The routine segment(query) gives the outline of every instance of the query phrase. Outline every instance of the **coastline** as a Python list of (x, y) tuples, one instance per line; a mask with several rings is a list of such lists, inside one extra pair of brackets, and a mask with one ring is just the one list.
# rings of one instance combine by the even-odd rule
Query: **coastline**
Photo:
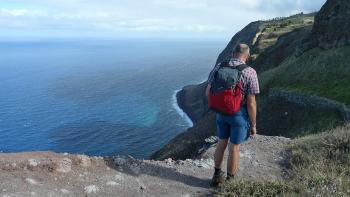
[(196, 85), (190, 85), (184, 86), (181, 90), (177, 91), (176, 95), (176, 99), (178, 107), (179, 108), (180, 108), (182, 112), (186, 114), (193, 124), (193, 126), (197, 124), (202, 117), (209, 111), (207, 103), (207, 98), (205, 95), (205, 90), (207, 86), (206, 82), (201, 82), (203, 83), (196, 83)]
[[(183, 87), (180, 91), (175, 91), (176, 94), (173, 95), (173, 100), (176, 95), (176, 98), (178, 105), (174, 102), (174, 106), (182, 117), (185, 117), (189, 119), (193, 122), (193, 126), (188, 128), (174, 137), (165, 145), (157, 151), (151, 155), (151, 159), (156, 160), (164, 160), (170, 158), (177, 160), (183, 160), (191, 158), (195, 158), (199, 156), (198, 151), (202, 148), (206, 138), (215, 135), (216, 129), (215, 124), (210, 124), (215, 122), (215, 114), (208, 110), (207, 103), (207, 98), (203, 95), (206, 87), (206, 83), (202, 83), (202, 84), (187, 86)], [(201, 88), (195, 88), (199, 85)]]
[(189, 127), (193, 127), (194, 125), (193, 121), (190, 118), (187, 113), (186, 114), (180, 106), (178, 102), (178, 96), (177, 98), (178, 93), (182, 90), (180, 89), (177, 90), (175, 90), (172, 96), (172, 104), (174, 109), (175, 109), (179, 116), (181, 116), (185, 121), (188, 125)]

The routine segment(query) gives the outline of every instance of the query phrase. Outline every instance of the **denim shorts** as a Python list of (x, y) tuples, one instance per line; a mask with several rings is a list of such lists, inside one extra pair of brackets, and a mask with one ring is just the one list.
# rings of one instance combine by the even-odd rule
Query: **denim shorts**
[(249, 123), (249, 118), (246, 106), (242, 106), (239, 112), (233, 115), (229, 116), (217, 113), (216, 117), (217, 129), (217, 135), (219, 139), (230, 139), (231, 144), (240, 144), (245, 141), (248, 140), (249, 136), (249, 131), (248, 131), (250, 126)]

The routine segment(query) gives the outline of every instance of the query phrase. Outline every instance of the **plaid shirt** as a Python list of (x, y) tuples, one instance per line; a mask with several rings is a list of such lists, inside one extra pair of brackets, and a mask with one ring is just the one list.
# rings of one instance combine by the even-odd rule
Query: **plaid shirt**
[[(257, 74), (255, 70), (253, 68), (249, 67), (242, 71), (242, 75), (241, 78), (243, 85), (243, 93), (247, 95), (248, 94), (253, 94), (255, 95), (260, 93), (259, 84)], [(220, 64), (219, 62), (210, 73), (208, 79), (208, 83), (213, 83), (214, 79), (215, 72), (220, 68)], [(241, 65), (246, 63), (236, 58), (232, 58), (229, 63), (231, 67), (232, 66), (236, 66)]]

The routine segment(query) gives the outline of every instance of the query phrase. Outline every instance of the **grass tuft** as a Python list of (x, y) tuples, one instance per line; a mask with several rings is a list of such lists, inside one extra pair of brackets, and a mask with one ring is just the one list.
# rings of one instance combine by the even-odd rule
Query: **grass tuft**
[(226, 183), (223, 188), (223, 192), (218, 196), (341, 196), (350, 196), (350, 126), (340, 127), (330, 131), (304, 137), (297, 139), (289, 149), (291, 155), (289, 159), (290, 179), (278, 182), (257, 182), (238, 180)]
[(223, 196), (237, 197), (246, 196), (284, 196), (288, 194), (296, 194), (298, 193), (298, 189), (290, 185), (286, 184), (282, 182), (256, 182), (250, 181), (238, 180), (225, 184), (225, 185), (223, 189), (225, 191), (220, 195)]

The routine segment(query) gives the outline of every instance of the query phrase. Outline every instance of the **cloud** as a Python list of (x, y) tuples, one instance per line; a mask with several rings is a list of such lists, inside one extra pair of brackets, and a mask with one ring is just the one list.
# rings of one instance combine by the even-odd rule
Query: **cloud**
[[(174, 34), (186, 34), (191, 36), (202, 35), (209, 35), (226, 37), (231, 35), (250, 22), (256, 20), (267, 19), (279, 16), (285, 16), (303, 11), (308, 12), (318, 10), (326, 0), (317, 0), (313, 1), (305, 0), (219, 0), (214, 1), (210, 0), (150, 0), (146, 1), (134, 0), (106, 0), (102, 1), (92, 0), (7, 0), (3, 0), (0, 4), (0, 25), (5, 29), (12, 29), (24, 32), (45, 30), (46, 31), (58, 32), (64, 30), (68, 30), (80, 36), (82, 31), (91, 34), (103, 31), (107, 34), (113, 34), (148, 33), (157, 36), (161, 36), (171, 32)], [(0, 30), (0, 35), (6, 34)]]
[(43, 17), (47, 16), (47, 13), (39, 10), (20, 9), (10, 9), (0, 8), (0, 17)]
[(254, 0), (257, 2), (257, 6), (255, 8), (265, 12), (287, 13), (294, 14), (291, 12), (295, 11), (300, 12), (314, 12), (319, 10), (322, 5), (327, 1), (325, 0), (312, 0), (314, 1), (306, 0), (265, 0), (267, 1), (259, 0)]

